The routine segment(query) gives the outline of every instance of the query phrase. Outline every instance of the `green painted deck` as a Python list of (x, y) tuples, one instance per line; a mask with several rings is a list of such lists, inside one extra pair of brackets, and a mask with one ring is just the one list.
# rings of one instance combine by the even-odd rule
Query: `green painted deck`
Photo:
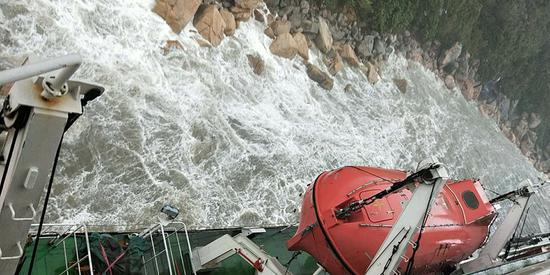
[[(267, 233), (257, 234), (251, 239), (269, 254), (277, 258), (281, 264), (288, 267), (289, 274), (312, 274), (317, 268), (315, 260), (306, 253), (302, 253), (295, 257), (289, 265), (287, 264), (294, 254), (286, 249), (286, 242), (294, 233), (296, 228), (275, 227), (266, 229)], [(65, 250), (62, 243), (54, 247), (51, 243), (55, 236), (43, 236), (40, 240), (32, 274), (43, 275), (71, 274), (78, 274), (78, 268), (70, 268), (66, 273), (65, 252), (69, 263), (76, 263), (76, 251), (74, 238), (68, 238), (65, 242)], [(153, 236), (155, 251), (158, 255), (157, 262), (150, 260), (144, 266), (143, 261), (151, 258), (153, 254), (153, 247), (149, 238), (145, 239), (146, 250), (143, 258), (126, 263), (127, 268), (123, 271), (114, 271), (113, 274), (170, 274), (168, 268), (168, 261), (164, 249), (163, 241), (160, 235)], [(172, 235), (168, 238), (169, 254), (172, 262), (176, 263), (171, 273), (177, 275), (192, 274), (185, 235), (182, 231), (176, 235)], [(254, 274), (255, 270), (238, 255), (234, 255), (224, 261), (220, 267), (206, 271), (201, 271), (200, 274)], [(241, 229), (214, 229), (208, 230), (188, 231), (192, 248), (203, 246), (225, 234), (234, 235), (240, 233)], [(20, 274), (28, 274), (30, 260), (34, 243), (29, 243), (25, 249), (25, 255), (23, 259)], [(78, 235), (76, 245), (81, 249), (86, 246), (83, 235)], [(110, 233), (117, 241), (122, 239), (130, 233), (116, 233)], [(86, 260), (82, 262), (81, 274), (90, 274), (85, 271), (88, 261)], [(93, 270), (95, 274), (105, 274), (101, 268), (97, 267)], [(183, 256), (183, 264), (178, 248), (178, 238)], [(93, 256), (93, 265), (96, 266), (100, 261)]]

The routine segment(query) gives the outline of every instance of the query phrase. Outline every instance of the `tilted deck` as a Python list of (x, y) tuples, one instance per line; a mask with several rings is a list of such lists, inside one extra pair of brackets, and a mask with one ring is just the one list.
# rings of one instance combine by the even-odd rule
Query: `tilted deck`
[[(167, 254), (161, 232), (154, 233), (149, 237), (144, 238), (143, 247), (145, 251), (140, 260), (122, 261), (126, 257), (133, 257), (128, 255), (121, 257), (119, 269), (113, 269), (113, 274), (193, 274), (190, 263), (185, 231), (172, 231), (166, 230), (165, 233), (168, 250)], [(71, 274), (89, 274), (89, 259), (87, 259), (85, 233), (79, 232), (67, 232), (61, 235), (44, 232), (39, 241), (32, 274), (48, 275)], [(312, 274), (318, 267), (315, 260), (306, 253), (296, 255), (286, 249), (286, 241), (295, 233), (296, 227), (273, 227), (266, 228), (266, 232), (252, 236), (252, 241), (258, 245), (269, 254), (277, 258), (281, 264), (288, 268), (288, 274)], [(238, 255), (233, 255), (216, 268), (210, 270), (197, 272), (197, 274), (255, 274), (255, 269)], [(188, 232), (191, 249), (205, 245), (226, 234), (233, 236), (241, 232), (241, 228), (221, 229), (193, 230)], [(101, 253), (94, 253), (94, 242), (99, 233), (108, 233), (116, 240), (124, 240), (131, 232), (90, 232), (89, 236), (94, 274), (102, 274), (106, 271), (105, 266), (101, 266), (102, 257)], [(34, 242), (30, 241), (25, 248), (19, 274), (28, 274)], [(63, 241), (63, 237), (68, 237)]]

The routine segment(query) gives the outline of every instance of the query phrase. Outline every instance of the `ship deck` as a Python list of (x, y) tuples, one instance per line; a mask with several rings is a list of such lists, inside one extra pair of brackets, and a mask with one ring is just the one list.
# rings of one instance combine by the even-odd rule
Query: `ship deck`
[[(187, 245), (185, 230), (165, 234), (168, 248), (168, 254), (164, 248), (162, 234), (153, 234), (141, 245), (145, 253), (136, 260), (136, 255), (131, 252), (121, 258), (129, 257), (134, 259), (119, 261), (120, 266), (113, 266), (113, 274), (193, 274), (190, 263), (189, 250)], [(32, 274), (48, 275), (67, 274), (90, 274), (88, 260), (85, 255), (86, 253), (85, 234), (79, 231), (62, 234), (42, 234), (38, 243)], [(313, 274), (318, 267), (315, 260), (305, 252), (297, 255), (286, 249), (286, 241), (295, 233), (296, 227), (272, 227), (265, 228), (266, 232), (252, 236), (251, 240), (272, 256), (276, 257), (288, 270), (288, 274)], [(255, 274), (255, 269), (242, 258), (237, 255), (234, 255), (223, 261), (221, 265), (213, 269), (197, 272), (197, 274)], [(191, 249), (205, 245), (226, 234), (233, 236), (241, 232), (241, 228), (232, 228), (230, 229), (216, 229), (192, 230), (188, 232)], [(98, 262), (102, 260), (102, 253), (94, 253), (94, 238), (102, 234), (110, 234), (116, 241), (127, 240), (128, 236), (139, 232), (97, 232), (89, 231), (91, 252), (95, 274), (112, 274), (98, 266)], [(34, 241), (30, 241), (25, 248), (19, 274), (28, 274)]]

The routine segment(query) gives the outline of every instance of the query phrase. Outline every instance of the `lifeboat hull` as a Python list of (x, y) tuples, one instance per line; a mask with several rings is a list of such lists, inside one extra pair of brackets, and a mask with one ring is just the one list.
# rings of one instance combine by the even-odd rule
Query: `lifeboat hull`
[[(289, 250), (302, 250), (311, 254), (330, 274), (364, 274), (371, 261), (412, 195), (411, 191), (405, 189), (387, 196), (361, 208), (344, 219), (337, 219), (334, 214), (336, 209), (347, 206), (350, 202), (368, 197), (390, 186), (393, 182), (402, 180), (408, 175), (403, 171), (366, 167), (345, 167), (340, 169), (323, 173), (308, 188), (304, 195), (299, 226), (296, 233), (287, 243)], [(484, 243), (488, 234), (489, 227), (495, 216), (495, 211), (486, 196), (479, 181), (467, 179), (459, 181), (449, 180), (438, 195), (430, 211), (414, 261), (413, 272), (424, 274), (445, 271), (469, 256)], [(404, 260), (397, 269), (404, 273), (407, 264)], [(412, 249), (409, 245), (405, 258), (412, 256)], [(413, 237), (415, 241), (418, 233)]]

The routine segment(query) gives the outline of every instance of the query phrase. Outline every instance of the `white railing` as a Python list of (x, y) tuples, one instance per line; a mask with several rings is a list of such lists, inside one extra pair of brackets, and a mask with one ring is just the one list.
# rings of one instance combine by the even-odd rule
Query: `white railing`
[[(56, 237), (50, 241), (53, 248), (57, 247), (61, 244), (63, 246), (63, 250), (65, 262), (65, 270), (58, 274), (59, 275), (64, 274), (69, 275), (69, 271), (77, 266), (78, 274), (82, 275), (81, 263), (87, 260), (89, 267), (89, 274), (94, 275), (93, 269), (89, 238), (88, 230), (85, 224), (43, 224), (43, 228), (41, 234), (41, 236), (52, 234), (56, 234)], [(67, 256), (67, 247), (66, 242), (71, 236), (74, 243), (76, 262), (69, 265), (69, 259)], [(85, 240), (86, 250), (86, 255), (80, 258), (77, 235), (83, 235)], [(36, 236), (39, 224), (32, 224), (29, 233)], [(36, 240), (38, 243), (40, 240)]]
[[(145, 232), (141, 236), (150, 240), (152, 249), (152, 256), (147, 259), (142, 255), (142, 260), (145, 274), (148, 275), (149, 273), (147, 266), (154, 261), (154, 267), (153, 274), (161, 275), (161, 271), (159, 267), (159, 261), (161, 256), (166, 258), (168, 269), (168, 274), (173, 275), (178, 270), (176, 261), (174, 255), (178, 256), (179, 255), (184, 275), (187, 275), (186, 266), (184, 260), (182, 245), (178, 233), (183, 230), (185, 236), (187, 248), (189, 252), (190, 266), (192, 273), (196, 275), (192, 263), (193, 256), (192, 255), (192, 250), (188, 233), (185, 223), (179, 222), (173, 222), (165, 225), (160, 223), (151, 227)], [(163, 250), (156, 252), (156, 245), (154, 236), (158, 236), (159, 234), (162, 238), (162, 242)], [(175, 237), (175, 241), (177, 245), (177, 250), (176, 252), (172, 246), (173, 242), (169, 242), (171, 237)]]
[[(192, 249), (186, 224), (182, 222), (173, 222), (169, 223), (160, 223), (153, 225), (138, 235), (151, 243), (151, 253), (150, 257), (142, 256), (143, 270), (145, 275), (154, 274), (166, 274), (166, 270), (170, 275), (183, 274), (187, 275), (184, 253), (186, 247), (189, 254), (190, 271), (196, 275), (192, 261), (193, 257), (192, 253)], [(82, 274), (81, 268), (81, 264), (87, 260), (90, 268), (90, 275), (94, 274), (91, 255), (89, 235), (87, 226), (83, 224), (43, 224), (43, 229), (41, 234), (41, 238), (47, 236), (52, 239), (50, 243), (52, 247), (62, 246), (65, 263), (65, 269), (57, 275), (68, 275), (71, 269), (76, 267), (79, 275)], [(76, 259), (75, 263), (70, 263), (66, 241), (73, 240)], [(86, 255), (79, 254), (78, 237), (84, 237), (86, 248)], [(32, 224), (29, 233), (35, 236), (37, 233), (38, 224)], [(121, 232), (129, 233), (138, 231), (134, 229), (132, 230), (122, 230)], [(185, 240), (181, 240), (181, 233), (184, 234)], [(180, 263), (182, 271), (178, 267)], [(55, 234), (55, 238), (50, 236)]]

